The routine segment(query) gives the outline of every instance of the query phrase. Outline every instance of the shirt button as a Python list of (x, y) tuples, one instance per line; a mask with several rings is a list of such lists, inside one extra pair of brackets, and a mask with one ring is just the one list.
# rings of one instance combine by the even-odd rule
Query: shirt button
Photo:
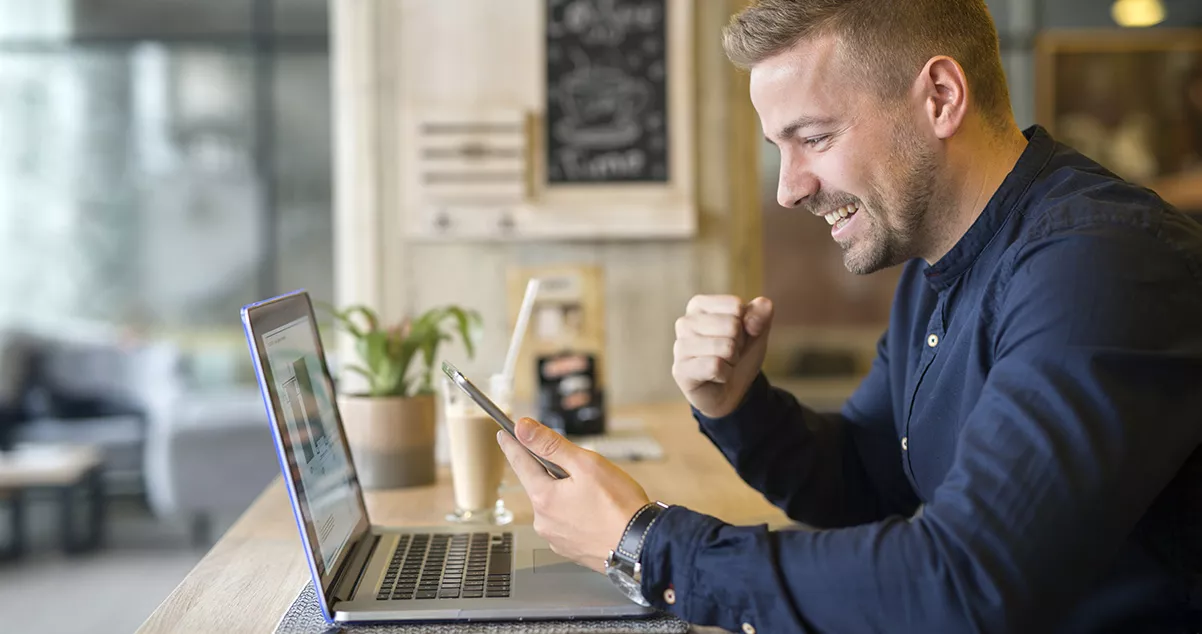
[(904, 451), (908, 450), (908, 438), (904, 436), (901, 440), (901, 446), (903, 450)]
[(756, 629), (749, 623), (742, 623), (742, 631), (746, 634), (756, 634)]
[(669, 588), (664, 591), (663, 596), (665, 602), (670, 605), (674, 605), (676, 601), (676, 595), (673, 588)]
[(939, 337), (935, 334), (930, 334), (927, 339), (927, 345), (932, 348), (934, 348), (938, 345), (939, 341)]

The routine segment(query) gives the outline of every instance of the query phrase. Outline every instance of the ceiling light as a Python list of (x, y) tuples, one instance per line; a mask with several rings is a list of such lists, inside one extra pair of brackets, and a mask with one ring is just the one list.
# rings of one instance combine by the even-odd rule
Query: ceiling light
[(1147, 27), (1157, 25), (1164, 20), (1166, 12), (1161, 0), (1116, 0), (1112, 6), (1111, 13), (1114, 20), (1118, 25), (1125, 27)]

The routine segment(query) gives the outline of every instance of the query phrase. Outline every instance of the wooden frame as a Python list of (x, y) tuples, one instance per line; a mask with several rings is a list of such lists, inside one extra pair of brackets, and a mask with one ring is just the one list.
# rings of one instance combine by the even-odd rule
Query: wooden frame
[[(402, 84), (409, 94), (401, 112), (404, 152), (395, 175), (401, 184), (406, 236), (413, 240), (437, 242), (614, 239), (677, 239), (693, 237), (697, 231), (693, 88), (695, 84), (693, 55), (668, 55), (669, 179), (666, 183), (565, 184), (547, 185), (542, 118), (546, 100), (544, 80), (545, 53), (539, 29), (545, 28), (542, 0), (506, 3), (506, 9), (478, 32), (501, 31), (508, 33), (504, 46), (475, 41), (471, 46), (444, 36), (437, 26), (449, 20), (457, 3), (417, 3), (406, 3), (401, 10), (401, 28)], [(421, 155), (409, 140), (425, 114), (447, 109), (470, 117), (473, 110), (486, 118), (499, 109), (526, 113), (526, 197), (519, 201), (433, 204), (423, 194), (415, 166)], [(670, 51), (693, 49), (694, 5), (693, 0), (667, 0), (667, 38)], [(473, 86), (465, 87), (457, 69), (472, 67), (488, 69)], [(471, 25), (457, 24), (455, 28), (470, 29)], [(404, 60), (417, 57), (420, 63)]]
[(1162, 178), (1181, 169), (1189, 152), (1202, 153), (1202, 147), (1189, 147), (1186, 119), (1188, 111), (1183, 81), (1189, 72), (1202, 72), (1202, 30), (1182, 29), (1098, 31), (1051, 31), (1039, 35), (1036, 45), (1036, 119), (1061, 141), (1075, 147), (1127, 179), (1153, 186)]

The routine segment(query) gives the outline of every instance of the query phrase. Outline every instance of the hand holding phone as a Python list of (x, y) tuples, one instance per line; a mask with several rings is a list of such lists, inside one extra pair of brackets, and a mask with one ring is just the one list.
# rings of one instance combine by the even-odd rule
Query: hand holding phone
[[(456, 368), (451, 364), (445, 361), (441, 364), (443, 372), (496, 422), (506, 432), (516, 440), (515, 424), (498, 406), (481, 391)], [(563, 479), (569, 477), (568, 473), (558, 465), (535, 454), (523, 445), (523, 448), (543, 466), (551, 476), (557, 479)]]

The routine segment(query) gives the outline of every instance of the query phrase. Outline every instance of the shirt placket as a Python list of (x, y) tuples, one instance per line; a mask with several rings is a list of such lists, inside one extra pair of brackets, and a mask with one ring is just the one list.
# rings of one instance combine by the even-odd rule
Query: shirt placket
[(911, 461), (911, 457), (916, 448), (909, 441), (914, 408), (918, 394), (926, 374), (937, 355), (945, 334), (945, 324), (944, 315), (948, 292), (946, 288), (939, 296), (938, 301), (918, 344), (921, 350), (918, 361), (917, 376), (909, 395), (909, 405), (902, 437), (900, 441), (905, 469), (916, 491), (921, 490), (915, 476)]

